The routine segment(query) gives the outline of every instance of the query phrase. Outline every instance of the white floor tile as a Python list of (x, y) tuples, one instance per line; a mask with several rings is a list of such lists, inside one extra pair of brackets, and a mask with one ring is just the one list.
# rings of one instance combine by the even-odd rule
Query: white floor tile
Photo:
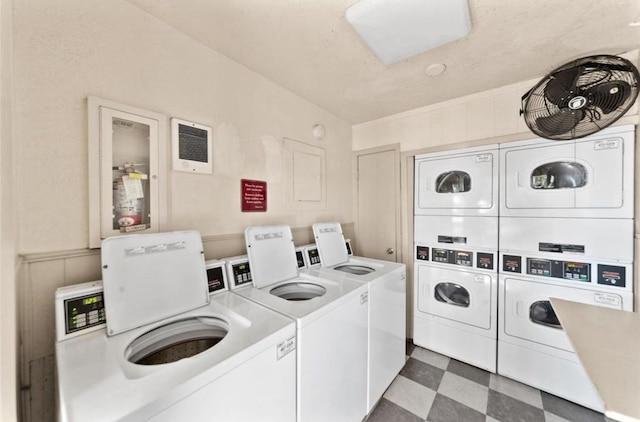
[(486, 414), (488, 398), (488, 388), (475, 382), (446, 371), (443, 377), (437, 392), (480, 412)]
[(413, 413), (423, 419), (426, 419), (436, 394), (436, 392), (403, 376), (398, 375), (384, 395), (384, 398), (391, 401), (396, 404)]
[(444, 370), (446, 370), (450, 360), (450, 358), (431, 351), (426, 349), (416, 347), (411, 356), (412, 357), (426, 363)]

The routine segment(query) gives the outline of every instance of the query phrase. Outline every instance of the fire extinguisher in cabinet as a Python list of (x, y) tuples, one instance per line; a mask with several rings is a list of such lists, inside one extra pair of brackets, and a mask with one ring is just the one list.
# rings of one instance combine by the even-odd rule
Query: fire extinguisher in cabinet
[(132, 163), (126, 163), (121, 166), (113, 166), (113, 204), (114, 208), (113, 223), (113, 228), (122, 232), (126, 232), (146, 229), (149, 225), (145, 223), (144, 211), (145, 213), (145, 186), (148, 176), (141, 168), (145, 166), (144, 164)]

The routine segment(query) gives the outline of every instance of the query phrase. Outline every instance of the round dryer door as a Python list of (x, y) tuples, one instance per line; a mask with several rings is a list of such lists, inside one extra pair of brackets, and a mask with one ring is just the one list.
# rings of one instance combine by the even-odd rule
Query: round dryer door
[(553, 328), (562, 329), (560, 322), (549, 300), (544, 300), (542, 301), (537, 301), (531, 304), (529, 311), (529, 317), (532, 322), (538, 324), (546, 326)]
[(434, 296), (437, 301), (461, 307), (469, 307), (470, 303), (470, 294), (468, 290), (457, 284), (449, 282), (444, 282), (436, 284), (434, 291)]

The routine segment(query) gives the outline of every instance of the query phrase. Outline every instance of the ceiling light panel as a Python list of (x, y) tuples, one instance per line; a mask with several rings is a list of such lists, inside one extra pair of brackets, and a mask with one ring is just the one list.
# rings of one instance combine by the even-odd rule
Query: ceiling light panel
[(345, 15), (347, 20), (370, 48), (384, 64), (389, 65), (468, 35), (471, 29), (471, 25), (467, 0), (361, 0), (348, 8)]

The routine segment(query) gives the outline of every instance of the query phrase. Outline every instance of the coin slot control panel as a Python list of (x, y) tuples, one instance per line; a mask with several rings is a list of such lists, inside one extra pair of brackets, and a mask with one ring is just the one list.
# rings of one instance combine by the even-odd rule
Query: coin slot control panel
[(423, 246), (416, 246), (416, 259), (419, 260), (424, 261), (428, 261), (429, 259), (429, 247)]
[(438, 248), (432, 248), (432, 261), (440, 263), (444, 263), (469, 267), (473, 267), (473, 252), (465, 251), (444, 249)]
[(522, 271), (521, 267), (522, 263), (522, 257), (514, 255), (503, 255), (502, 271), (505, 272), (517, 273), (521, 273)]
[(317, 248), (310, 248), (308, 250), (309, 266), (320, 264), (321, 262), (318, 250)]
[(224, 275), (224, 269), (223, 265), (217, 265), (206, 270), (207, 274), (208, 285), (208, 289), (209, 293), (211, 293), (222, 290), (226, 290), (226, 283)]
[(235, 284), (236, 287), (252, 283), (252, 277), (249, 262), (243, 262), (232, 265), (232, 273)]
[(598, 284), (619, 287), (626, 287), (626, 268), (624, 267), (610, 265), (598, 264), (597, 266)]
[(493, 270), (494, 268), (494, 256), (492, 253), (488, 253), (478, 252), (477, 254), (477, 258), (476, 267), (482, 269)]

